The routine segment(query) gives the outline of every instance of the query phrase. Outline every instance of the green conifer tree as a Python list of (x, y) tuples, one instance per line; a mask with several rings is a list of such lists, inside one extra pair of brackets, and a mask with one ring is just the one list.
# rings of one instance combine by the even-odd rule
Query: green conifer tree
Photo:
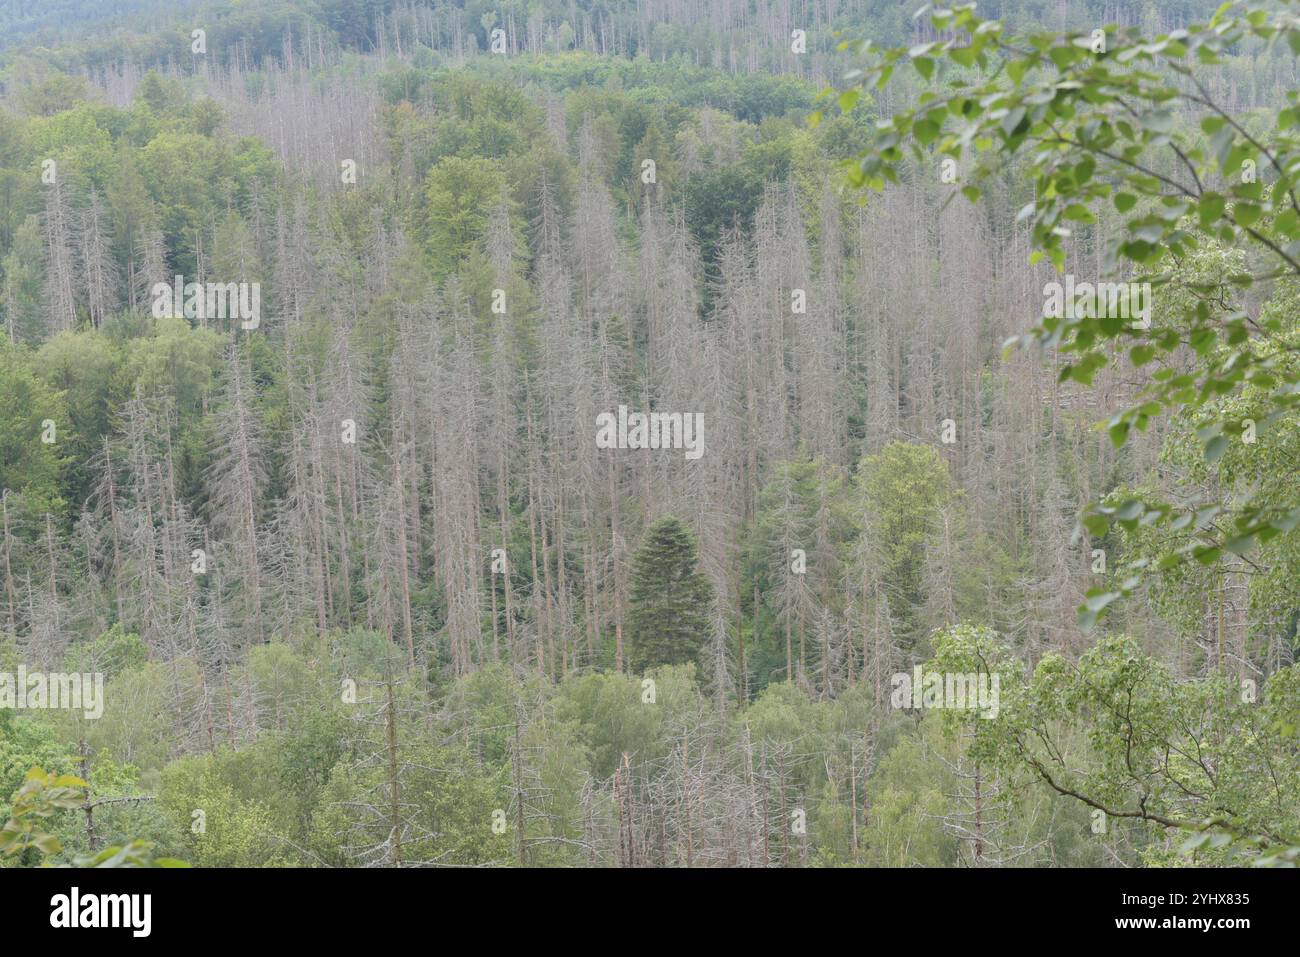
[(679, 519), (667, 517), (650, 526), (634, 558), (629, 629), (629, 666), (635, 673), (662, 664), (699, 663), (708, 632), (708, 610), (712, 597), (712, 586), (697, 569), (697, 545), (691, 530)]

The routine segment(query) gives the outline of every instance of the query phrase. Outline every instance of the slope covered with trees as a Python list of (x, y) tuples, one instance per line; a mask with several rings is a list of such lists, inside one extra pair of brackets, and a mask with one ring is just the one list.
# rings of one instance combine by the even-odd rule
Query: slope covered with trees
[[(128, 3), (112, 31), (58, 36), (22, 4), (0, 6), (25, 32), (3, 48), (0, 170), (0, 670), (103, 673), (105, 713), (0, 709), (0, 820), (54, 794), (53, 843), (14, 839), (8, 863), (90, 859), (108, 847), (201, 865), (983, 866), (1220, 863), (1300, 844), (1297, 744), (1300, 528), (1129, 580), (1133, 563), (1160, 564), (1171, 531), (1128, 511), (1130, 500), (1187, 494), (1229, 505), (1246, 489), (1278, 509), (1296, 508), (1299, 437), (1293, 405), (1207, 463), (1201, 411), (1148, 412), (1119, 445), (1095, 425), (1140, 402), (1148, 372), (1117, 362), (1065, 377), (1073, 358), (1059, 349), (1002, 351), (1040, 323), (1053, 261), (1029, 262), (1042, 237), (1018, 212), (1036, 199), (1032, 156), (1007, 155), (986, 170), (976, 202), (956, 201), (939, 154), (891, 152), (878, 126), (927, 103), (922, 67), (808, 122), (822, 91), (858, 61), (832, 31), (916, 46), (947, 35), (898, 4), (629, 5), (270, 2), (176, 6), (151, 25)], [(1253, 263), (1226, 233), (1177, 253), (1154, 301), (1157, 327), (1195, 309), (1242, 309), (1277, 333), (1275, 382), (1294, 381), (1295, 276), (1268, 276), (1233, 302), (1229, 279)], [(1207, 96), (1257, 132), (1294, 113), (1295, 56), (1247, 39), (1196, 74)], [(1209, 15), (1206, 4), (1002, 4), (1008, 30), (1077, 30), (1118, 19), (1154, 35)], [(919, 668), (1000, 675), (998, 716), (899, 707), (897, 677)], [(703, 449), (599, 447), (598, 416), (621, 409), (701, 417)], [(260, 315), (160, 314), (158, 285), (256, 283)], [(1062, 270), (1095, 282), (1125, 218), (1100, 201), (1058, 252)], [(843, 168), (883, 154), (891, 183), (866, 204)], [(1153, 134), (1210, 141), (1200, 108), (1180, 105)], [(1092, 595), (1122, 592), (1099, 623), (1075, 613)], [(1079, 524), (1090, 502), (1110, 507), (1114, 525)], [(1240, 417), (1261, 392), (1215, 396)], [(1176, 176), (1178, 159), (1164, 156), (1148, 175)]]

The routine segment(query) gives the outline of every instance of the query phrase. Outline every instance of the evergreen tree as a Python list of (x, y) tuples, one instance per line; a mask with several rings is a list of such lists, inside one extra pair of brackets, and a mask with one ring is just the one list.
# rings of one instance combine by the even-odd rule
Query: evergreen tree
[(662, 664), (698, 663), (708, 635), (708, 611), (714, 593), (706, 577), (697, 570), (697, 544), (689, 528), (679, 519), (667, 517), (650, 526), (634, 558), (629, 625), (629, 666), (634, 673)]

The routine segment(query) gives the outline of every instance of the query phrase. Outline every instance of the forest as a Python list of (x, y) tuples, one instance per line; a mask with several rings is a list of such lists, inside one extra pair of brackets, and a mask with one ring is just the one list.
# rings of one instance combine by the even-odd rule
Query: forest
[(889, 0), (462, 0), (0, 0), (0, 867), (1200, 867), (1300, 865), (1300, 204), (1300, 15), (1291, 1), (1010, 0), (948, 10)]

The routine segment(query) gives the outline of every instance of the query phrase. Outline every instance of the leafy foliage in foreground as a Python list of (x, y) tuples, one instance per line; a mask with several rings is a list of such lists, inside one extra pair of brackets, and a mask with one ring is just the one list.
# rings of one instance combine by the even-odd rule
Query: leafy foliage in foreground
[[(23, 784), (13, 796), (9, 819), (0, 830), (0, 854), (31, 861), (34, 853), (47, 858), (59, 854), (64, 848), (58, 837), (45, 829), (49, 820), (62, 810), (82, 810), (87, 800), (84, 781), (72, 775), (51, 776), (39, 768), (33, 768), (27, 773)], [(143, 840), (133, 840), (126, 844), (110, 846), (93, 854), (76, 855), (69, 864), (75, 867), (104, 868), (131, 867), (185, 867), (186, 863), (171, 858), (155, 857), (151, 852), (153, 844)]]
[[(1258, 703), (1220, 672), (1195, 681), (1180, 681), (1127, 637), (1105, 638), (1075, 663), (1055, 654), (1044, 657), (1031, 672), (988, 630), (961, 625), (937, 637), (935, 667), (951, 673), (996, 673), (1002, 680), (998, 720), (986, 720), (974, 711), (947, 711), (943, 716), (972, 736), (968, 756), (975, 762), (1000, 769), (1020, 785), (1043, 783), (1056, 792), (1084, 803), (1108, 823), (1130, 819), (1193, 835), (1178, 848), (1204, 864), (1229, 863), (1245, 852), (1259, 865), (1294, 865), (1300, 854), (1300, 748), (1296, 721), (1300, 713), (1300, 668), (1292, 666), (1272, 674)], [(1177, 861), (1175, 849), (1167, 846), (1149, 852), (1150, 863)]]
[[(1206, 463), (1217, 462), (1236, 441), (1283, 426), (1300, 400), (1299, 331), (1293, 310), (1259, 311), (1257, 288), (1300, 281), (1300, 206), (1295, 193), (1300, 170), (1300, 93), (1290, 91), (1286, 104), (1250, 117), (1237, 117), (1213, 97), (1200, 75), (1241, 45), (1283, 45), (1300, 54), (1300, 20), (1291, 6), (1252, 9), (1226, 2), (1209, 21), (1147, 40), (1135, 27), (1085, 33), (1010, 35), (998, 21), (979, 19), (973, 4), (928, 12), (931, 24), (945, 39), (875, 53), (869, 41), (844, 44), (870, 59), (836, 100), (841, 111), (852, 111), (865, 90), (886, 86), (898, 67), (909, 65), (926, 81), (946, 81), (943, 92), (925, 91), (916, 106), (879, 121), (871, 145), (849, 168), (854, 184), (879, 190), (897, 180), (903, 155), (946, 157), (966, 166), (965, 184), (955, 188), (973, 203), (981, 198), (981, 184), (1006, 164), (1021, 158), (1033, 179), (1034, 197), (1017, 216), (1032, 225), (1033, 262), (1043, 257), (1063, 272), (1070, 239), (1098, 225), (1102, 205), (1112, 205), (1121, 222), (1105, 236), (1105, 261), (1110, 270), (1136, 269), (1132, 282), (1149, 282), (1159, 295), (1183, 262), (1209, 244), (1242, 253), (1231, 270), (1185, 284), (1192, 297), (1164, 299), (1149, 327), (1111, 310), (1080, 309), (1044, 319), (1019, 342), (1056, 350), (1065, 360), (1059, 377), (1088, 385), (1120, 349), (1136, 369), (1157, 366), (1135, 402), (1105, 423), (1115, 446), (1165, 412), (1197, 411)], [(1227, 507), (1217, 504), (1180, 504), (1154, 497), (1096, 504), (1084, 521), (1091, 535), (1151, 526), (1190, 531), (1189, 539), (1155, 558), (1132, 562), (1118, 589), (1094, 589), (1079, 615), (1090, 626), (1114, 600), (1135, 590), (1145, 567), (1166, 569), (1187, 559), (1210, 565), (1226, 553), (1242, 554), (1300, 525), (1300, 486), (1288, 496), (1265, 498), (1246, 491)], [(1254, 417), (1247, 416), (1228, 398), (1247, 398)]]

